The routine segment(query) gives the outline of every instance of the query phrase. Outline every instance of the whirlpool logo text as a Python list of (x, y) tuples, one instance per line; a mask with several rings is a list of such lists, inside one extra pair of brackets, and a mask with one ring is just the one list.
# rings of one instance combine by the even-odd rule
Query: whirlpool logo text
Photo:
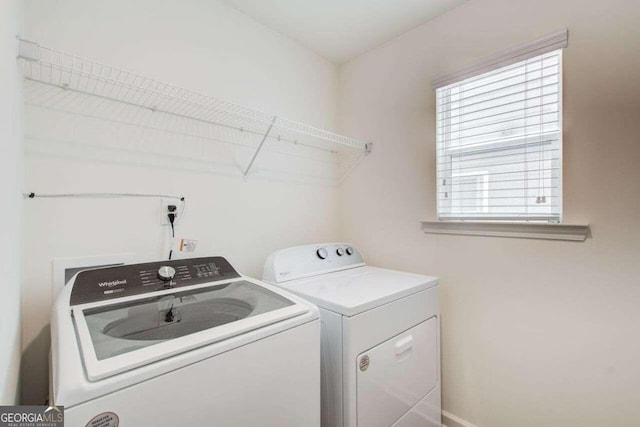
[(101, 287), (107, 287), (109, 288), (114, 287), (119, 285), (123, 285), (127, 283), (127, 280), (125, 279), (123, 280), (118, 280), (103, 282), (98, 283), (98, 286)]

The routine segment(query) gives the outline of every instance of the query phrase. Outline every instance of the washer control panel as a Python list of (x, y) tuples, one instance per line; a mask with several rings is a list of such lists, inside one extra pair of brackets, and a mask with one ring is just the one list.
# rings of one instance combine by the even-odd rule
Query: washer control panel
[(236, 278), (241, 277), (224, 257), (206, 257), (145, 263), (110, 267), (84, 271), (79, 273), (72, 285), (70, 304), (75, 305), (137, 295), (169, 288), (175, 288)]

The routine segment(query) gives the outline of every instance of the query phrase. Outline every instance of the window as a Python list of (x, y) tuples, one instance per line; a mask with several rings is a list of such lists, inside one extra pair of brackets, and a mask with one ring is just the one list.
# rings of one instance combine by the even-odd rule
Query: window
[(437, 209), (439, 220), (512, 220), (561, 222), (562, 207), (562, 50), (555, 50), (436, 88), (437, 126)]

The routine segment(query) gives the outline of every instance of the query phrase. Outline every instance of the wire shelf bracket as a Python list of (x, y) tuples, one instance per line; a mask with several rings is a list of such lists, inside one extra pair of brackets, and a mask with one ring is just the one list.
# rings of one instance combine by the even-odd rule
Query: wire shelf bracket
[(139, 107), (214, 126), (222, 131), (254, 136), (258, 142), (246, 167), (241, 170), (242, 178), (246, 180), (263, 148), (268, 142), (289, 143), (297, 149), (313, 149), (325, 152), (329, 155), (361, 152), (364, 156), (372, 151), (372, 144), (360, 140), (228, 102), (200, 93), (78, 56), (44, 46), (36, 42), (18, 38), (18, 57), (25, 80), (31, 81), (98, 98), (122, 103), (130, 106)]
[(248, 165), (243, 175), (243, 179), (246, 181), (248, 173), (249, 173), (258, 155), (261, 150), (275, 123), (278, 118), (274, 116), (271, 123), (268, 128), (261, 140)]

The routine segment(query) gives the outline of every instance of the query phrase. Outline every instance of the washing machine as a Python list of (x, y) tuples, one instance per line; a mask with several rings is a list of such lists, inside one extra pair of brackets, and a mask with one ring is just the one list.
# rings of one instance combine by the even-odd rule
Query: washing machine
[(320, 308), (322, 353), (322, 425), (326, 427), (428, 427), (441, 426), (439, 285), (438, 278), (367, 266), (359, 250), (348, 244), (334, 243), (293, 247), (275, 252), (266, 260), (263, 279), (316, 304)]
[(66, 426), (114, 427), (163, 426), (320, 426), (320, 323), (317, 307), (281, 289), (241, 275), (223, 257), (208, 257), (108, 267), (80, 272), (67, 284), (56, 300), (51, 323), (51, 398), (54, 405), (64, 405)]

